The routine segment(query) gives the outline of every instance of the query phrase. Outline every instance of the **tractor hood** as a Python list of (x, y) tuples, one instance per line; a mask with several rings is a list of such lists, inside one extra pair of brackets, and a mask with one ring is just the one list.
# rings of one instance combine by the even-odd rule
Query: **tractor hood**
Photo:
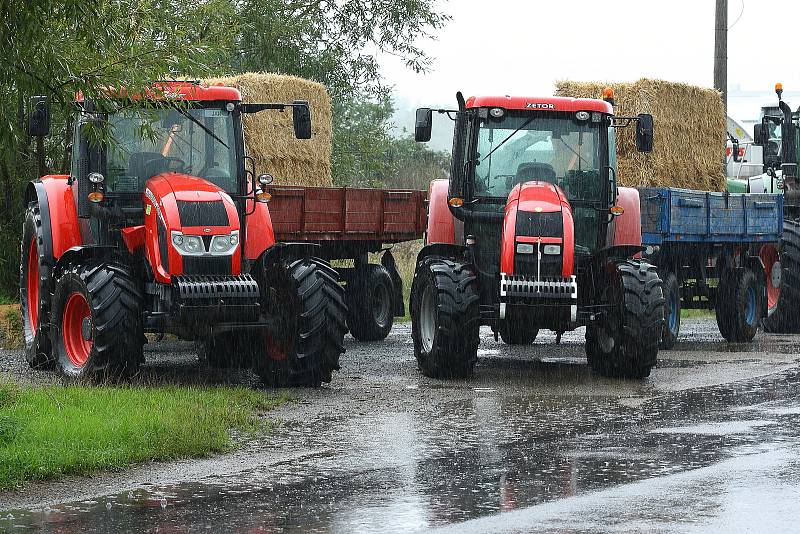
[[(143, 196), (146, 255), (158, 282), (169, 283), (173, 274), (238, 274), (240, 267), (240, 247), (238, 243), (240, 224), (236, 206), (230, 196), (223, 190), (209, 181), (183, 173), (162, 173), (147, 181)], [(238, 244), (230, 250), (215, 254), (212, 245), (215, 236), (225, 236)], [(180, 244), (188, 239), (184, 236), (200, 236), (202, 247), (189, 252), (181, 250)], [(180, 243), (173, 243), (176, 234), (181, 234)], [(210, 265), (200, 265), (204, 260)]]
[[(538, 258), (540, 245), (554, 245), (550, 248), (559, 252), (545, 258), (547, 265), (547, 276), (558, 276), (566, 278), (574, 275), (574, 227), (572, 210), (565, 194), (559, 187), (548, 182), (532, 181), (515, 186), (509, 195), (505, 208), (501, 244), (501, 273), (526, 275), (532, 273), (519, 271), (527, 270), (536, 258), (536, 272), (542, 272), (542, 263)], [(534, 255), (528, 245), (533, 245), (537, 251)], [(527, 251), (523, 254), (518, 252), (518, 248)]]

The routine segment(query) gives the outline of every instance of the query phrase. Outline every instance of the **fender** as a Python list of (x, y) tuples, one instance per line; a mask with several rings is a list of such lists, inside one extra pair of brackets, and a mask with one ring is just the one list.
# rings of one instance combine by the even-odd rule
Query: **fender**
[(311, 256), (318, 257), (321, 251), (320, 245), (313, 243), (303, 243), (281, 242), (275, 244), (263, 252), (260, 256), (258, 261), (266, 268), (271, 265), (281, 262), (285, 260), (292, 261)]
[(613, 245), (608, 247), (598, 250), (593, 259), (594, 263), (599, 265), (609, 261), (631, 259), (629, 258), (640, 257), (645, 247), (633, 245)]
[(71, 186), (67, 184), (68, 175), (47, 175), (36, 181), (31, 182), (26, 189), (25, 198), (26, 202), (37, 201), (39, 205), (43, 228), (46, 256), (52, 258), (53, 264), (68, 250), (82, 244), (79, 222)]
[(614, 235), (613, 246), (630, 245), (641, 247), (642, 243), (641, 220), (639, 191), (633, 188), (621, 187), (618, 190), (618, 195), (616, 204), (624, 209), (623, 214), (615, 217), (614, 224)]
[[(265, 203), (257, 202), (253, 199), (247, 199), (245, 206), (247, 215), (245, 222), (244, 254), (246, 259), (252, 261), (258, 259), (261, 254), (275, 244), (275, 240), (273, 227), (268, 207)], [(255, 202), (255, 208), (252, 207)]]
[(417, 264), (427, 257), (433, 257), (452, 258), (460, 261), (467, 254), (467, 247), (463, 245), (459, 245), (448, 243), (433, 243), (424, 246), (417, 255)]
[(66, 266), (72, 263), (79, 264), (84, 264), (93, 259), (99, 259), (106, 260), (117, 256), (117, 247), (110, 245), (91, 245), (81, 245), (73, 247), (65, 251), (57, 261), (54, 270), (54, 279), (58, 277)]
[(448, 203), (448, 180), (444, 179), (432, 180), (429, 187), (428, 200), (428, 216), (426, 236), (426, 243), (440, 243), (455, 244), (455, 235), (454, 218), (450, 210)]
[(393, 289), (393, 316), (401, 317), (405, 315), (405, 310), (403, 298), (403, 284), (402, 279), (397, 269), (395, 260), (390, 250), (386, 250), (381, 259), (381, 264), (388, 272), (392, 281)]

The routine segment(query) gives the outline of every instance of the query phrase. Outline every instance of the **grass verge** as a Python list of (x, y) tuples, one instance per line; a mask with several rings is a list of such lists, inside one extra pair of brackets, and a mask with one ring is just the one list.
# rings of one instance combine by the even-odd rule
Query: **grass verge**
[(86, 474), (99, 469), (118, 469), (133, 463), (203, 456), (229, 450), (234, 446), (230, 431), (267, 432), (271, 425), (258, 415), (286, 401), (289, 397), (240, 388), (192, 388), (172, 386), (146, 388), (122, 387), (52, 386), (37, 388), (22, 388), (7, 382), (0, 382), (0, 489), (9, 489), (20, 485), (23, 481), (53, 479), (66, 475)]
[(18, 304), (0, 304), (0, 348), (12, 349), (22, 347), (24, 341), (23, 336), (20, 309)]

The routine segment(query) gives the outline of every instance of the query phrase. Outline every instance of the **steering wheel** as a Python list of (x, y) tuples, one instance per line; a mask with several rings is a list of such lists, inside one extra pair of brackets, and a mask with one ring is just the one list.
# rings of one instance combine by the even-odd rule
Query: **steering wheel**
[(183, 173), (188, 170), (188, 166), (181, 158), (165, 156), (162, 161), (166, 172), (174, 172)]

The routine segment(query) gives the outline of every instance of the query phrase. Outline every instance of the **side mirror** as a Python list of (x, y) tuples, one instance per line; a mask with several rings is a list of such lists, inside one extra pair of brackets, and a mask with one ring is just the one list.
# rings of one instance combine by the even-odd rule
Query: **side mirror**
[(311, 139), (312, 135), (312, 122), (309, 104), (307, 101), (298, 101), (293, 101), (292, 108), (292, 117), (295, 136), (298, 139)]
[(43, 137), (49, 135), (50, 125), (50, 115), (47, 97), (43, 96), (35, 96), (30, 98), (30, 109), (27, 126), (28, 135), (32, 137)]
[(732, 153), (733, 161), (735, 162), (739, 162), (741, 161), (740, 154), (740, 146), (738, 140), (734, 140), (732, 143)]
[(653, 148), (653, 118), (651, 114), (639, 114), (637, 118), (636, 131), (636, 147), (639, 152), (651, 152)]
[(432, 110), (429, 108), (419, 108), (416, 110), (415, 131), (415, 141), (420, 142), (427, 142), (431, 140), (432, 124)]
[(763, 123), (759, 123), (754, 125), (754, 146), (764, 146), (763, 138), (764, 128)]

